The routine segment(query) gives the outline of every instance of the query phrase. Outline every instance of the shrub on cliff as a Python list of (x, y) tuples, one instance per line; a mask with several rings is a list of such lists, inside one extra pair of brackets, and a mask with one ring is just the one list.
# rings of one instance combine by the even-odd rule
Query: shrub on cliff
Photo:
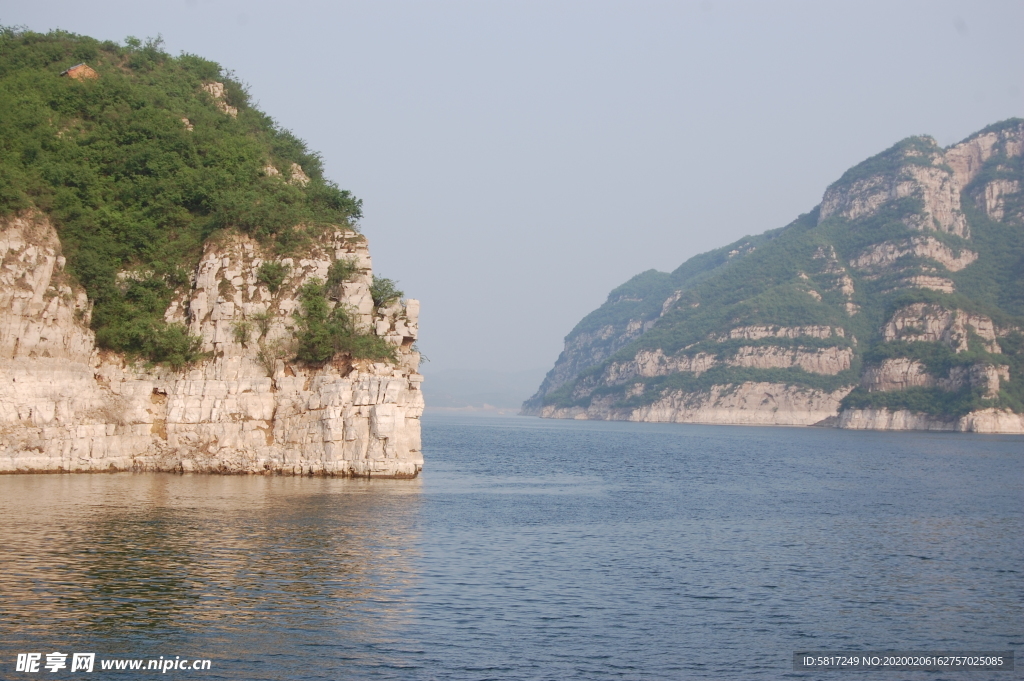
[(374, 275), (370, 291), (374, 306), (381, 307), (401, 298), (405, 293), (397, 288), (397, 282), (390, 279)]
[(298, 327), (296, 360), (312, 364), (320, 364), (330, 360), (339, 354), (347, 354), (355, 359), (395, 360), (394, 347), (378, 336), (360, 331), (344, 306), (336, 305), (332, 310), (326, 296), (326, 285), (318, 279), (313, 279), (302, 287), (300, 295), (302, 311), (295, 316)]
[[(159, 40), (128, 39), (123, 46), (57, 30), (47, 34), (0, 27), (0, 216), (33, 209), (45, 212), (58, 229), (71, 274), (77, 278), (95, 304), (93, 323), (100, 346), (138, 354), (150, 359), (181, 357), (162, 316), (176, 289), (188, 280), (182, 275), (197, 264), (204, 240), (218, 229), (239, 229), (281, 253), (299, 248), (327, 224), (350, 225), (361, 216), (361, 201), (324, 178), (319, 155), (252, 105), (245, 87), (225, 74), (218, 64), (193, 55), (172, 56), (163, 51)], [(100, 77), (79, 81), (59, 74), (80, 61), (88, 63)], [(126, 270), (150, 273), (143, 286), (119, 282), (117, 274)], [(310, 180), (304, 184), (289, 182), (281, 170), (295, 163)], [(225, 87), (220, 98), (203, 89), (216, 81)]]
[(257, 274), (257, 281), (262, 284), (266, 285), (268, 289), (272, 294), (276, 294), (282, 284), (288, 273), (289, 268), (285, 265), (277, 262), (268, 261), (261, 264)]
[(327, 282), (327, 286), (328, 290), (334, 290), (346, 281), (350, 280), (358, 274), (359, 270), (358, 262), (352, 258), (345, 258), (333, 261), (329, 267)]

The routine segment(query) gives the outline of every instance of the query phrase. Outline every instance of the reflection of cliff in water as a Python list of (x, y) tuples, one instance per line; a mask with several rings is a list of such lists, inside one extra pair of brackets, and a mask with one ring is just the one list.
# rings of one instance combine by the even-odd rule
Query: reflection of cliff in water
[[(179, 654), (225, 659), (251, 660), (271, 655), (293, 655), (305, 648), (315, 657), (317, 645), (365, 660), (377, 644), (391, 644), (395, 629), (408, 624), (405, 594), (412, 588), (420, 482), (298, 478), (147, 475), (7, 476), (0, 478), (0, 544), (7, 548), (0, 556), (0, 630), (6, 648), (51, 651), (61, 646), (127, 656)], [(241, 639), (257, 649), (230, 650)]]

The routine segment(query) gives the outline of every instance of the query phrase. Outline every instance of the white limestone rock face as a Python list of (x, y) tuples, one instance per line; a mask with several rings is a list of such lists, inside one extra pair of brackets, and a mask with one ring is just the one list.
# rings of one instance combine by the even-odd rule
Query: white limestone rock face
[(991, 319), (983, 315), (968, 313), (961, 310), (948, 310), (937, 304), (915, 303), (895, 311), (893, 317), (882, 327), (882, 336), (885, 341), (899, 340), (912, 342), (919, 341), (943, 343), (958, 353), (967, 351), (969, 347), (968, 340), (971, 332), (978, 335), (987, 351), (994, 353), (1001, 353), (996, 339), (998, 330)]
[(985, 184), (976, 197), (976, 204), (985, 211), (990, 218), (996, 221), (1002, 221), (1006, 216), (1005, 210), (1006, 198), (1020, 192), (1020, 182), (1015, 180), (995, 179)]
[(837, 414), (841, 401), (853, 386), (833, 392), (809, 389), (778, 383), (748, 382), (737, 385), (716, 385), (706, 392), (692, 393), (673, 391), (651, 404), (631, 409), (612, 408), (606, 400), (595, 398), (587, 408), (577, 407), (563, 408), (544, 406), (540, 415), (546, 418), (570, 418), (580, 420), (617, 420), (651, 422), (756, 425), (813, 425)]
[(861, 379), (862, 385), (870, 392), (898, 391), (918, 387), (928, 388), (934, 386), (936, 382), (935, 378), (928, 373), (923, 363), (907, 358), (886, 359), (879, 365), (866, 368)]
[(802, 337), (825, 339), (832, 337), (845, 337), (845, 331), (842, 327), (820, 326), (784, 327), (782, 326), (757, 325), (732, 328), (727, 335), (723, 335), (715, 338), (722, 341), (735, 339), (752, 340), (758, 340), (768, 338), (777, 338), (794, 339)]
[[(724, 362), (729, 365), (762, 369), (775, 368), (799, 368), (810, 373), (834, 375), (850, 368), (853, 357), (853, 348), (835, 346), (823, 348), (764, 346), (742, 346)], [(646, 378), (686, 372), (698, 376), (720, 363), (716, 355), (703, 352), (666, 356), (661, 349), (640, 351), (631, 359), (610, 364), (601, 374), (600, 381), (602, 385), (622, 384), (638, 377)]]
[[(0, 354), (0, 472), (137, 470), (413, 477), (423, 468), (419, 421), (423, 408), (418, 353), (411, 348), (418, 334), (418, 301), (398, 302), (375, 314), (370, 294), (371, 261), (364, 237), (343, 229), (330, 234), (299, 257), (282, 261), (290, 268), (284, 283), (275, 294), (259, 281), (259, 268), (267, 256), (256, 242), (235, 234), (207, 244), (189, 289), (174, 301), (164, 317), (187, 324), (191, 333), (201, 336), (208, 358), (179, 372), (130, 362), (115, 353), (97, 350), (88, 326), (90, 309), (85, 294), (66, 282), (57, 234), (43, 218), (22, 217), (0, 223)], [(316, 368), (292, 361), (291, 343), (299, 288), (314, 277), (325, 280), (332, 261), (354, 260), (358, 273), (336, 288), (333, 304), (347, 306), (363, 330), (387, 325), (386, 339), (396, 347), (396, 363), (338, 359)]]
[(930, 415), (902, 410), (892, 411), (885, 409), (865, 409), (861, 410), (845, 410), (839, 415), (838, 424), (839, 428), (858, 430), (924, 430), (977, 433), (1024, 434), (1024, 415), (1014, 413), (1008, 410), (992, 409), (978, 410), (956, 419), (944, 419)]
[(952, 367), (946, 376), (938, 377), (929, 374), (921, 362), (906, 358), (885, 359), (880, 365), (867, 367), (862, 376), (862, 386), (870, 392), (902, 391), (911, 388), (938, 388), (942, 390), (956, 392), (967, 386), (981, 390), (985, 399), (995, 399), (999, 394), (1001, 383), (1010, 380), (1009, 366), (979, 362), (969, 365)]
[(949, 247), (932, 237), (915, 237), (901, 241), (888, 241), (877, 243), (849, 262), (852, 267), (872, 271), (885, 271), (902, 258), (909, 256), (931, 259), (939, 263), (951, 272), (958, 272), (977, 260), (979, 254), (965, 249), (955, 252)]
[(781, 368), (799, 368), (809, 373), (828, 375), (835, 375), (850, 368), (854, 354), (852, 348), (834, 346), (822, 348), (763, 346), (745, 346), (740, 348), (734, 356), (727, 361), (729, 365), (760, 369)]
[(893, 290), (912, 288), (926, 289), (948, 293), (952, 293), (956, 290), (954, 282), (947, 278), (928, 275), (918, 275), (901, 279)]
[(693, 355), (684, 355), (666, 356), (661, 349), (651, 350), (642, 350), (629, 360), (610, 364), (601, 375), (602, 382), (607, 385), (623, 383), (638, 377), (651, 377), (668, 375), (680, 372), (687, 372), (699, 375), (717, 364), (716, 356), (706, 353), (697, 353)]

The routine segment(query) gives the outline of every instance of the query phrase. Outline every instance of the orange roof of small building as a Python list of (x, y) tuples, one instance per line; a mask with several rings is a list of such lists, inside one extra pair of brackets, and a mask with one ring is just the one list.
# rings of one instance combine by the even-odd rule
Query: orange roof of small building
[(99, 77), (99, 74), (85, 63), (80, 63), (64, 71), (59, 75), (66, 76), (80, 80), (89, 79), (95, 79)]

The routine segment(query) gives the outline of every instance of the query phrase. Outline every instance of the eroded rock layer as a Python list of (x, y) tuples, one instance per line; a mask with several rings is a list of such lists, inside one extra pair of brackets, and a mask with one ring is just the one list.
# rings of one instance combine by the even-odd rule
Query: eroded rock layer
[[(328, 235), (299, 258), (285, 259), (289, 275), (275, 294), (259, 281), (258, 271), (266, 256), (259, 244), (245, 236), (229, 235), (207, 244), (190, 286), (166, 311), (167, 320), (184, 322), (202, 341), (206, 359), (179, 371), (129, 361), (117, 354), (98, 350), (90, 326), (90, 303), (63, 270), (65, 262), (57, 235), (44, 216), (23, 215), (0, 224), (0, 472), (31, 472), (135, 470), (413, 477), (421, 470), (420, 419), (423, 407), (417, 352), (412, 347), (418, 333), (418, 301), (410, 300), (375, 309), (370, 295), (371, 261), (364, 237), (344, 229)], [(331, 262), (342, 259), (355, 261), (357, 272), (337, 288), (335, 304), (347, 305), (358, 325), (386, 339), (396, 348), (396, 363), (336, 359), (320, 367), (292, 361), (299, 287), (314, 278), (326, 280)]]
[(655, 402), (636, 407), (627, 411), (613, 404), (611, 400), (595, 399), (588, 408), (574, 407), (561, 408), (552, 406), (544, 407), (540, 416), (551, 418), (561, 418), (689, 423), (760, 425), (813, 425), (836, 414), (841, 400), (848, 391), (842, 390), (832, 393), (805, 389), (787, 384), (746, 382), (739, 385), (716, 385), (706, 392), (673, 391), (662, 396)]

